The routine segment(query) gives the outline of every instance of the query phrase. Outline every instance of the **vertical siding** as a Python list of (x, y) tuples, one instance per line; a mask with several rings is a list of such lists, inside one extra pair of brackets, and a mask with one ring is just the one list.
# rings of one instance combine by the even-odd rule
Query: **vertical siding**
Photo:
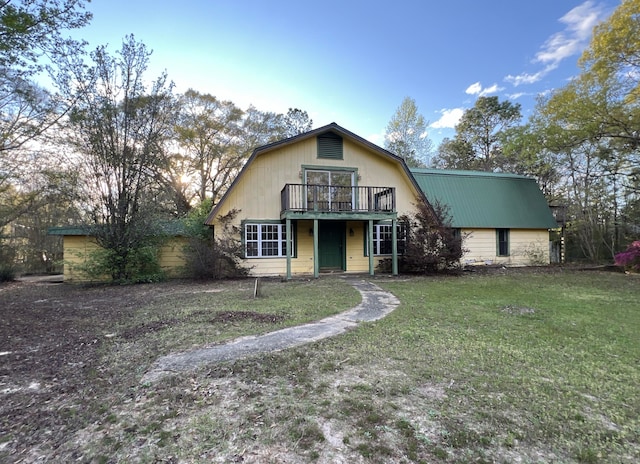
[[(396, 188), (396, 207), (399, 215), (413, 213), (418, 193), (399, 164), (344, 138), (342, 160), (317, 158), (317, 144), (316, 137), (257, 156), (244, 171), (220, 207), (219, 215), (223, 216), (233, 209), (240, 211), (234, 222), (239, 228), (243, 219), (260, 220), (276, 220), (280, 219), (281, 191), (286, 184), (302, 184), (304, 180), (301, 175), (304, 166), (355, 168), (359, 177), (356, 183), (360, 186), (387, 186)], [(364, 254), (364, 223), (357, 221), (347, 223), (346, 272), (369, 272), (369, 259)], [(311, 221), (298, 221), (297, 240), (297, 256), (291, 262), (292, 274), (312, 274), (314, 269), (313, 256), (313, 239), (308, 232), (313, 226)], [(245, 259), (252, 275), (284, 275), (286, 271), (286, 258), (281, 258)], [(349, 229), (354, 229), (354, 237), (349, 236)], [(380, 258), (375, 258), (376, 265)]]
[(509, 236), (510, 256), (497, 256), (496, 229), (463, 229), (462, 233), (466, 238), (463, 246), (470, 251), (463, 256), (463, 263), (470, 264), (484, 264), (525, 265), (549, 263), (549, 235), (547, 230), (510, 229)]
[(396, 188), (397, 207), (399, 214), (411, 212), (416, 201), (417, 194), (400, 165), (344, 139), (344, 160), (317, 158), (317, 140), (314, 138), (257, 156), (245, 170), (229, 193), (218, 214), (224, 215), (234, 208), (241, 211), (237, 220), (238, 225), (243, 218), (258, 219), (276, 219), (280, 217), (280, 193), (286, 183), (299, 184), (304, 182), (300, 175), (304, 166), (355, 168), (360, 178), (356, 183), (361, 186), (390, 186)]
[[(88, 276), (78, 268), (87, 262), (92, 252), (96, 251), (99, 247), (94, 238), (89, 236), (83, 236), (67, 235), (63, 237), (64, 270), (63, 271), (65, 281), (74, 282), (85, 282), (90, 280)], [(158, 259), (161, 269), (166, 273), (167, 277), (179, 277), (183, 275), (185, 261), (183, 249), (187, 242), (187, 239), (183, 237), (173, 237), (166, 242), (159, 250)], [(108, 280), (107, 275), (104, 280)]]
[[(369, 257), (364, 255), (365, 223), (361, 221), (347, 221), (346, 226), (346, 273), (369, 273)], [(308, 231), (313, 228), (313, 221), (297, 221), (297, 230), (296, 257), (291, 259), (291, 266), (292, 274), (312, 275), (314, 271), (313, 248), (313, 238)], [(250, 274), (256, 276), (286, 276), (286, 258), (255, 258), (244, 260), (246, 265), (251, 268)], [(387, 257), (375, 257), (374, 262), (377, 271), (377, 265), (380, 260)], [(354, 235), (350, 236), (350, 229), (354, 230)]]
[(87, 281), (90, 279), (78, 268), (85, 264), (88, 257), (91, 253), (99, 248), (94, 238), (87, 236), (63, 236), (63, 257), (64, 267), (63, 271), (64, 277), (64, 281)]
[(185, 258), (184, 253), (184, 247), (188, 244), (188, 239), (184, 237), (172, 237), (160, 248), (158, 258), (160, 267), (166, 274), (170, 278), (180, 277), (184, 275)]

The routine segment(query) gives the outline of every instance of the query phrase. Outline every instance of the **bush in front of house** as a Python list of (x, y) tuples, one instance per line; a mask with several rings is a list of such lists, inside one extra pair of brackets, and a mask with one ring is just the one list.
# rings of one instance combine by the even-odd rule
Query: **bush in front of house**
[(640, 240), (631, 243), (624, 252), (619, 253), (615, 255), (615, 263), (617, 266), (621, 266), (628, 270), (636, 272), (640, 272)]
[[(103, 248), (99, 248), (89, 253), (89, 257), (84, 264), (75, 266), (92, 281), (103, 281), (109, 277), (114, 284), (128, 284), (158, 282), (165, 279), (165, 275), (160, 266), (158, 256), (159, 245), (150, 238), (149, 242), (139, 247), (126, 250), (118, 250)], [(123, 270), (120, 274), (114, 275), (114, 269)]]
[(450, 227), (451, 221), (447, 206), (436, 201), (432, 206), (421, 200), (416, 206), (418, 212), (413, 216), (403, 216), (400, 220), (409, 224), (407, 234), (405, 250), (399, 260), (399, 271), (405, 273), (431, 274), (445, 272), (454, 272), (460, 270), (462, 256), (467, 251), (463, 247), (463, 237)]
[(197, 279), (215, 279), (241, 277), (246, 276), (249, 270), (240, 263), (243, 253), (242, 244), (239, 238), (240, 231), (232, 223), (239, 211), (233, 210), (219, 219), (220, 223), (221, 233), (215, 238), (210, 227), (203, 225), (212, 205), (210, 200), (205, 200), (197, 207), (193, 209), (185, 220), (185, 229), (190, 242), (184, 247), (185, 269), (185, 276)]

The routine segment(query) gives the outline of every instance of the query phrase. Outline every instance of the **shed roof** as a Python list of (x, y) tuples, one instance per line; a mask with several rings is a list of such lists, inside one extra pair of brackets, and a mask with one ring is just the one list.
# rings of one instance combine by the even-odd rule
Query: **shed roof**
[(478, 228), (550, 229), (558, 226), (535, 179), (521, 175), (472, 171), (425, 169), (410, 169), (421, 189), (432, 204), (438, 201), (448, 207), (453, 227)]

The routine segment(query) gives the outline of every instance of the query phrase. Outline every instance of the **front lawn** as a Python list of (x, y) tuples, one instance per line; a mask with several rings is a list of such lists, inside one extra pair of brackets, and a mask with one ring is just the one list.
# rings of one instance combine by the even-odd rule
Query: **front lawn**
[[(95, 359), (65, 370), (80, 369), (83, 383), (59, 390), (52, 379), (29, 390), (26, 374), (7, 372), (0, 380), (16, 386), (3, 392), (5, 419), (9, 403), (12, 424), (4, 420), (0, 443), (0, 459), (10, 462), (44, 460), (54, 461), (135, 462), (378, 463), (403, 462), (448, 463), (634, 463), (640, 461), (640, 329), (640, 277), (614, 273), (553, 270), (520, 270), (488, 275), (477, 273), (460, 277), (376, 277), (370, 280), (396, 295), (402, 304), (386, 318), (325, 341), (229, 364), (209, 366), (197, 372), (145, 385), (138, 381), (157, 356), (201, 344), (269, 330), (323, 316), (348, 308), (359, 296), (343, 279), (323, 278), (315, 281), (265, 282), (263, 298), (255, 301), (247, 297), (250, 282), (179, 287), (170, 293), (163, 285), (146, 287), (149, 298), (136, 298), (130, 309), (107, 320), (91, 319), (96, 338)], [(20, 408), (50, 411), (65, 434), (20, 422)], [(61, 308), (73, 304), (57, 296)], [(73, 322), (85, 331), (89, 325)], [(150, 297), (164, 290), (162, 298)]]

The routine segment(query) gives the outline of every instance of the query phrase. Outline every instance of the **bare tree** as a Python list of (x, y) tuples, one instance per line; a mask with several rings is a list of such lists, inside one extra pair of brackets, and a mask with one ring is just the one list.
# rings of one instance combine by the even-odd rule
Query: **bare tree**
[(107, 266), (114, 280), (130, 280), (138, 270), (131, 264), (139, 262), (139, 254), (154, 234), (153, 226), (158, 217), (156, 172), (166, 165), (164, 144), (170, 136), (174, 121), (174, 102), (171, 85), (163, 74), (147, 88), (144, 78), (151, 52), (131, 36), (127, 36), (117, 56), (110, 56), (104, 46), (92, 53), (93, 65), (87, 68), (81, 65), (74, 69), (76, 88), (70, 90), (77, 103), (69, 118), (70, 141), (73, 148), (78, 154), (84, 168), (85, 192), (94, 226), (94, 233), (100, 245), (108, 251)]

